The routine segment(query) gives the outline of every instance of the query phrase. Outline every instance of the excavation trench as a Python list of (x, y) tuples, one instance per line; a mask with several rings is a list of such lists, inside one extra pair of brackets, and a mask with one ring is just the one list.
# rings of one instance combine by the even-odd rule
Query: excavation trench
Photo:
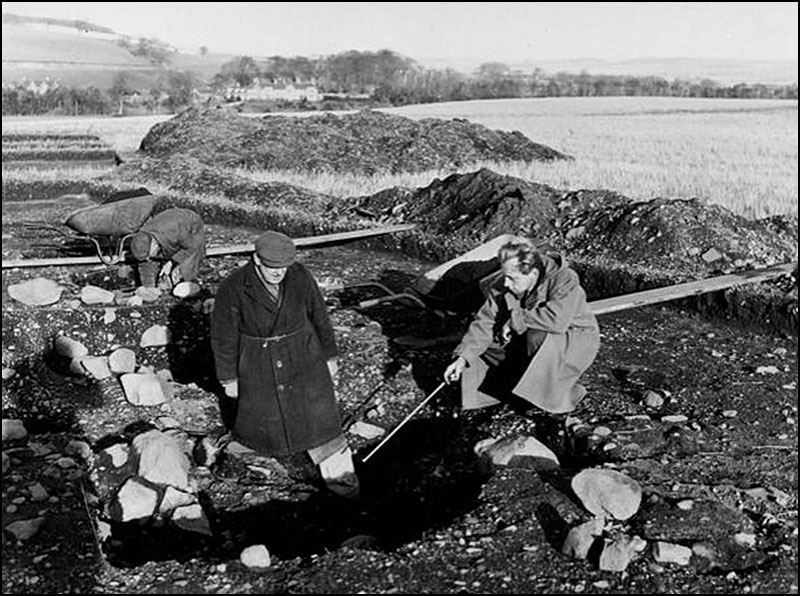
[[(231, 408), (217, 392), (208, 340), (208, 306), (216, 283), (241, 262), (240, 256), (208, 260), (203, 269), (204, 292), (188, 301), (167, 297), (140, 306), (86, 305), (79, 300), (81, 289), (91, 284), (125, 296), (132, 282), (106, 267), (48, 268), (35, 273), (61, 283), (66, 292), (54, 306), (28, 307), (9, 299), (7, 288), (31, 275), (23, 270), (3, 270), (3, 364), (14, 374), (3, 383), (4, 417), (24, 419), (31, 434), (65, 432), (88, 443), (88, 511), (101, 538), (104, 526), (111, 532), (101, 543), (103, 555), (113, 566), (130, 567), (157, 560), (184, 560), (200, 556), (214, 561), (236, 558), (243, 545), (265, 542), (279, 559), (317, 555), (344, 545), (390, 552), (435, 534), (486, 507), (486, 493), (497, 496), (500, 486), (526, 495), (548, 542), (557, 549), (566, 529), (584, 516), (569, 495), (568, 482), (573, 471), (611, 460), (636, 460), (644, 470), (667, 456), (688, 459), (703, 451), (697, 430), (669, 422), (640, 426), (619, 424), (618, 447), (617, 452), (585, 435), (560, 435), (555, 428), (548, 439), (562, 457), (562, 473), (529, 476), (525, 465), (515, 472), (487, 476), (472, 448), (476, 442), (496, 432), (531, 432), (527, 421), (508, 422), (513, 413), (503, 413), (498, 421), (458, 417), (455, 392), (446, 390), (368, 463), (360, 463), (380, 439), (351, 435), (364, 497), (357, 505), (326, 493), (309, 462), (298, 458), (270, 458), (218, 449)], [(416, 259), (430, 240), (406, 234), (361, 242), (357, 246), (306, 251), (300, 255), (324, 287), (338, 288), (325, 292), (342, 350), (342, 378), (338, 389), (343, 415), (354, 412), (378, 383), (385, 382), (387, 389), (376, 393), (375, 403), (359, 411), (362, 420), (391, 430), (420, 400), (437, 386), (449, 358), (449, 347), (407, 348), (392, 341), (399, 336), (431, 336), (463, 330), (465, 316), (445, 320), (408, 302), (385, 303), (365, 310), (357, 306), (376, 294), (364, 281), (376, 281), (399, 293), (437, 263)], [(671, 303), (670, 308), (703, 313), (709, 317), (796, 337), (796, 306), (784, 291), (762, 294), (754, 288), (741, 288)], [(87, 355), (103, 358), (123, 347), (133, 352), (137, 369), (159, 376), (170, 394), (164, 403), (137, 406), (129, 402), (116, 373), (97, 380), (54, 348), (59, 335), (83, 344)], [(645, 289), (660, 281), (646, 275), (577, 263), (591, 299)], [(178, 445), (186, 458), (177, 482), (140, 475), (140, 437)], [(252, 238), (255, 228), (230, 228), (220, 223), (247, 216), (233, 209), (207, 221), (214, 243), (243, 242)], [(31, 248), (19, 224), (28, 214), (22, 210), (3, 226), (11, 248), (26, 258), (51, 256), (55, 248)], [(40, 213), (55, 222), (87, 197), (53, 201)], [(141, 339), (154, 325), (162, 328), (169, 341), (144, 347)], [(639, 399), (642, 387), (628, 383), (629, 394), (613, 391), (613, 399)], [(125, 485), (137, 499), (121, 504), (119, 494)], [(303, 221), (286, 233), (308, 234), (308, 222)], [(608, 382), (600, 375), (592, 378), (601, 390)], [(648, 390), (675, 391), (650, 382)], [(619, 422), (612, 414), (600, 411), (599, 417)], [(505, 519), (488, 533), (514, 523)], [(4, 184), (4, 212), (10, 200)], [(182, 503), (174, 507), (176, 485)], [(266, 216), (259, 224), (275, 223)]]

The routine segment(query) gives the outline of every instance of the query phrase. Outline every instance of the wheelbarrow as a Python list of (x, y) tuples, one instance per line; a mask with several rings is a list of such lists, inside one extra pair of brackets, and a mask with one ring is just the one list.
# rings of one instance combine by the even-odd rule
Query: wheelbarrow
[[(63, 223), (71, 232), (54, 225), (35, 222), (22, 224), (31, 229), (50, 230), (78, 243), (88, 242), (93, 244), (99, 258), (104, 265), (112, 265), (124, 261), (124, 242), (136, 233), (153, 212), (157, 198), (144, 188), (117, 193), (97, 205), (81, 209), (70, 214)], [(110, 244), (115, 246), (109, 254), (103, 250)]]

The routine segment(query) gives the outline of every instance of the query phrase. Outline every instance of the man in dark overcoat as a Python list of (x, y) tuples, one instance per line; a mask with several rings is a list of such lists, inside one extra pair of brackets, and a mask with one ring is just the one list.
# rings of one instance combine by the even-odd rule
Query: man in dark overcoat
[(156, 287), (157, 282), (163, 282), (166, 287), (171, 287), (182, 281), (195, 281), (201, 264), (205, 258), (206, 248), (204, 223), (201, 216), (193, 210), (181, 208), (170, 208), (159, 213), (148, 219), (130, 239), (131, 256), (138, 262), (138, 271), (141, 284), (145, 287)]
[(359, 488), (350, 449), (343, 434), (340, 415), (332, 382), (338, 371), (337, 348), (326, 305), (316, 282), (307, 268), (295, 260), (295, 246), (289, 237), (276, 232), (267, 232), (256, 240), (254, 254), (248, 263), (230, 274), (221, 284), (215, 298), (211, 319), (211, 341), (217, 376), (226, 394), (238, 401), (232, 433), (236, 440), (264, 455), (273, 456), (308, 452), (330, 489), (345, 497), (357, 496)]
[(581, 376), (593, 362), (599, 350), (600, 336), (597, 322), (586, 301), (586, 295), (576, 272), (558, 255), (543, 255), (527, 238), (515, 238), (499, 248), (498, 255), (502, 271), (488, 289), (486, 299), (454, 352), (455, 359), (445, 370), (444, 377), (447, 382), (461, 380), (462, 408), (468, 410), (521, 400), (535, 407), (526, 411), (534, 413), (539, 410), (553, 415), (572, 412), (586, 394), (586, 389), (578, 382)]

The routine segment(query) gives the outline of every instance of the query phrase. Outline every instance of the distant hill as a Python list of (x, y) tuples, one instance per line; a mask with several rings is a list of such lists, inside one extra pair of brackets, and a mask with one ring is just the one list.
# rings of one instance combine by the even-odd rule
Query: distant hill
[[(518, 70), (528, 74), (539, 68), (549, 74), (564, 72), (575, 74), (585, 72), (592, 75), (637, 76), (652, 76), (661, 77), (668, 80), (679, 79), (694, 81), (709, 79), (721, 85), (734, 85), (741, 83), (772, 85), (790, 85), (797, 82), (797, 60), (746, 60), (699, 58), (639, 58), (641, 59), (617, 61), (588, 59), (564, 60), (528, 60), (521, 62), (502, 62), (512, 70)], [(490, 60), (429, 58), (416, 61), (427, 68), (443, 69), (448, 68), (466, 73), (473, 72), (482, 63)]]
[[(530, 74), (537, 67), (549, 74), (564, 72), (575, 74), (586, 72), (591, 75), (638, 76), (658, 76), (668, 80), (681, 79), (696, 81), (703, 79), (710, 79), (721, 85), (734, 85), (740, 83), (778, 85), (786, 85), (798, 82), (798, 60), (777, 60), (773, 61), (755, 60), (684, 58), (644, 58), (621, 61), (614, 61), (590, 59), (526, 61), (516, 62), (512, 61), (504, 62), (509, 68)], [(483, 61), (472, 59), (448, 59), (433, 58), (417, 60), (420, 64), (428, 68), (442, 69), (449, 68), (466, 73), (473, 72)]]
[[(125, 73), (133, 86), (150, 87), (162, 70), (139, 56), (135, 56), (118, 44), (126, 37), (110, 29), (82, 21), (72, 21), (2, 14), (2, 84), (12, 84), (24, 78), (39, 80), (49, 77), (67, 86), (93, 86), (103, 89), (110, 87), (119, 73)], [(222, 64), (234, 57), (220, 54), (192, 55), (175, 51), (168, 66), (177, 70), (188, 70), (203, 80), (210, 80), (219, 70)]]
[[(39, 80), (49, 77), (67, 86), (93, 86), (103, 89), (109, 88), (118, 74), (124, 72), (132, 86), (150, 88), (162, 71), (142, 57), (133, 55), (119, 44), (120, 40), (129, 38), (106, 27), (83, 21), (2, 14), (2, 83), (8, 85), (24, 78)], [(788, 85), (797, 82), (798, 60), (760, 61), (674, 58), (650, 58), (624, 61), (610, 61), (590, 59), (504, 62), (510, 68), (530, 75), (537, 67), (549, 74), (564, 72), (574, 74), (585, 72), (592, 75), (640, 76), (658, 76), (670, 81), (677, 78), (695, 81), (710, 79), (721, 85), (734, 85), (738, 83)], [(169, 67), (176, 70), (190, 71), (202, 80), (209, 81), (218, 73), (222, 65), (237, 57), (232, 54), (195, 54), (176, 50), (170, 56)], [(482, 63), (491, 60), (426, 58), (410, 57), (427, 69), (451, 69), (464, 73), (472, 73)]]

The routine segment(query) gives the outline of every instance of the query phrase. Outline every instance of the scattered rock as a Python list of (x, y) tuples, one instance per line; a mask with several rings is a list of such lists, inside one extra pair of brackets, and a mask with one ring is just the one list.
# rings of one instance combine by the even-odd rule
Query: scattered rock
[(653, 558), (657, 563), (664, 564), (675, 564), (685, 566), (689, 564), (692, 556), (692, 549), (688, 547), (678, 544), (661, 541), (655, 541), (652, 547), (652, 552)]
[(116, 321), (117, 317), (116, 310), (112, 308), (104, 308), (103, 323), (109, 325)]
[(112, 376), (112, 370), (109, 368), (108, 357), (93, 356), (87, 356), (80, 359), (80, 364), (92, 378), (99, 380), (108, 378)]
[(378, 438), (385, 434), (386, 430), (379, 426), (360, 421), (357, 421), (349, 427), (349, 432), (367, 439), (373, 439)]
[(192, 297), (196, 295), (200, 292), (201, 288), (198, 283), (191, 281), (182, 281), (175, 286), (172, 291), (172, 294), (177, 297), (183, 299)]
[(636, 555), (646, 548), (647, 544), (644, 540), (637, 536), (632, 537), (623, 535), (613, 539), (606, 539), (600, 556), (598, 565), (601, 570), (608, 571), (621, 572), (625, 571), (630, 563)]
[(130, 373), (122, 375), (120, 378), (126, 398), (131, 404), (139, 406), (152, 406), (161, 404), (168, 401), (168, 397), (165, 395), (163, 383), (155, 374)]
[(170, 342), (170, 334), (169, 330), (165, 325), (155, 324), (148, 328), (142, 335), (140, 339), (140, 347), (159, 347), (168, 345)]
[(168, 485), (186, 491), (189, 487), (189, 479), (190, 461), (184, 449), (184, 442), (174, 434), (162, 432), (154, 429), (136, 436), (133, 441), (134, 450), (138, 455), (139, 465), (138, 474), (152, 483)]
[(191, 504), (183, 505), (176, 508), (173, 512), (171, 520), (175, 525), (181, 529), (206, 535), (212, 535), (208, 518), (199, 503), (193, 503)]
[(270, 554), (266, 546), (259, 544), (246, 547), (240, 554), (240, 561), (248, 568), (257, 571), (269, 568), (271, 564), (271, 559)]
[(572, 488), (587, 510), (598, 516), (610, 516), (619, 520), (626, 520), (633, 516), (638, 510), (641, 502), (642, 490), (638, 482), (627, 476), (615, 470), (597, 468), (580, 471), (572, 480)]
[(13, 299), (24, 304), (32, 306), (41, 306), (53, 304), (59, 301), (64, 288), (52, 280), (45, 278), (36, 278), (31, 280), (15, 284), (9, 286), (7, 291)]
[(491, 438), (483, 440), (475, 445), (474, 450), (481, 460), (483, 469), (489, 473), (496, 467), (512, 465), (530, 467), (540, 470), (552, 470), (560, 468), (560, 463), (554, 452), (545, 445), (533, 437), (527, 436), (512, 436), (499, 439)]
[(2, 418), (2, 441), (24, 439), (28, 433), (22, 421), (18, 419), (10, 419)]
[(83, 303), (87, 305), (104, 304), (113, 304), (115, 300), (115, 296), (113, 292), (94, 286), (85, 286), (81, 291), (81, 299)]
[(36, 518), (15, 521), (10, 523), (4, 527), (4, 531), (10, 532), (18, 540), (25, 541), (35, 536), (44, 522), (44, 517), (38, 517)]
[(112, 509), (112, 518), (124, 522), (149, 519), (154, 513), (158, 504), (158, 491), (134, 477), (127, 480), (118, 491), (116, 499), (117, 507)]
[(156, 287), (146, 287), (142, 286), (137, 288), (134, 295), (129, 300), (129, 304), (133, 305), (137, 303), (140, 304), (142, 303), (133, 299), (137, 298), (144, 302), (152, 302), (158, 300), (161, 295), (161, 290)]
[(605, 527), (605, 520), (600, 517), (596, 517), (586, 522), (571, 528), (562, 546), (562, 553), (568, 555), (581, 559), (586, 559), (590, 550), (597, 538), (601, 536)]
[(79, 359), (88, 355), (89, 352), (87, 347), (82, 343), (69, 337), (62, 335), (58, 335), (54, 341), (54, 348), (57, 354), (63, 357), (73, 359)]
[(703, 253), (701, 258), (707, 263), (712, 263), (719, 260), (719, 259), (724, 258), (722, 254), (714, 248), (712, 248), (707, 251)]
[(122, 374), (134, 372), (136, 367), (136, 356), (133, 350), (126, 348), (118, 348), (111, 353), (108, 358), (108, 361), (110, 369), (114, 374)]

